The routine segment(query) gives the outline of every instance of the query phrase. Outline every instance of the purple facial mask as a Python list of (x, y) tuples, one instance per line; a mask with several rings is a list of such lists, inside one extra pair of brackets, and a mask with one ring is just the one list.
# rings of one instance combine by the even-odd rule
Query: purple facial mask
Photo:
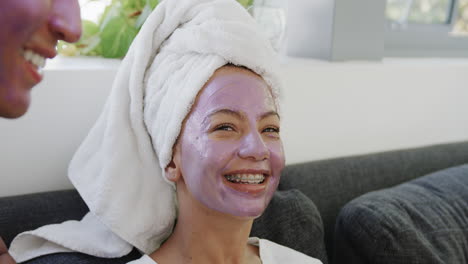
[(257, 217), (264, 211), (272, 197), (278, 185), (281, 171), (284, 167), (285, 161), (282, 143), (279, 137), (279, 119), (276, 113), (276, 107), (269, 88), (263, 79), (249, 71), (237, 68), (223, 69), (218, 70), (199, 95), (198, 99), (186, 121), (180, 140), (181, 162), (181, 171), (188, 189), (194, 198), (210, 209), (235, 216), (242, 217)]

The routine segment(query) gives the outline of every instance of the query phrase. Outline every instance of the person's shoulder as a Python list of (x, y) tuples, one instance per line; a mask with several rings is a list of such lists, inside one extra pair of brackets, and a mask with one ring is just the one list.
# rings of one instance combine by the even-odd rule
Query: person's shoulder
[(156, 262), (147, 255), (143, 255), (141, 258), (127, 263), (128, 264), (157, 264)]
[(267, 264), (286, 263), (316, 264), (323, 264), (320, 260), (313, 258), (295, 250), (278, 244), (268, 240), (264, 239), (259, 239), (258, 243), (263, 263)]

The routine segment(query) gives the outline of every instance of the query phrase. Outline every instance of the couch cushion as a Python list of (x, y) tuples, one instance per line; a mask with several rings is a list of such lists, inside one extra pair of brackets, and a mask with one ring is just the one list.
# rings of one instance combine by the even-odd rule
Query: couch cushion
[(8, 246), (14, 237), (18, 234), (22, 232), (35, 229), (48, 224), (60, 223), (69, 220), (79, 220), (89, 211), (86, 205), (75, 190), (67, 190), (63, 191), (57, 191), (0, 198), (0, 235)]
[[(323, 229), (321, 219), (317, 209), (310, 199), (297, 190), (277, 191), (263, 215), (254, 221), (252, 236), (264, 238), (289, 247), (321, 260), (326, 264), (326, 255), (323, 237)], [(17, 234), (25, 231), (34, 229), (47, 224), (58, 223), (72, 219), (77, 220), (82, 218), (87, 213), (88, 209), (78, 194), (75, 190), (70, 190), (1, 198), (0, 199), (0, 234), (8, 245)], [(57, 264), (74, 263), (85, 264), (126, 263), (141, 256), (135, 249), (127, 256), (117, 259), (102, 259), (78, 253), (64, 253), (48, 255), (31, 260), (25, 263), (32, 264)]]
[(366, 194), (352, 201), (342, 209), (337, 220), (335, 236), (335, 246), (334, 263), (370, 263), (374, 264), (385, 263), (409, 263), (414, 264), (451, 263), (455, 264), (468, 263), (468, 165), (463, 165), (434, 173), (395, 187)]
[(253, 236), (267, 239), (296, 250), (305, 254), (321, 260), (324, 264), (328, 263), (327, 258), (324, 241), (324, 232), (321, 217), (316, 207), (312, 201), (298, 190), (293, 189), (286, 191), (277, 191), (274, 197), (261, 217), (257, 218), (254, 222), (251, 234)]
[(456, 143), (436, 145), (411, 149), (406, 149), (386, 152), (309, 162), (287, 166), (283, 171), (279, 190), (297, 189), (311, 199), (317, 207), (322, 218), (325, 232), (325, 241), (329, 258), (333, 255), (335, 220), (341, 208), (350, 201), (368, 192), (391, 187), (440, 170), (468, 163), (468, 141)]

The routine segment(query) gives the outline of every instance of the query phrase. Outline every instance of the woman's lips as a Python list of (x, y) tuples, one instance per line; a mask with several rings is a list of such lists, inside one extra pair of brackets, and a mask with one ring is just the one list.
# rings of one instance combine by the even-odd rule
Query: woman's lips
[(22, 55), (25, 62), (25, 71), (29, 73), (30, 76), (34, 83), (35, 84), (39, 83), (42, 79), (43, 78), (41, 72), (43, 67), (45, 66), (46, 56), (34, 50), (25, 48), (22, 52)]
[(270, 175), (268, 171), (262, 170), (261, 171), (255, 170), (249, 170), (243, 171), (232, 172), (228, 174), (223, 175), (222, 179), (224, 184), (230, 188), (242, 193), (247, 194), (255, 195), (259, 195), (265, 192)]
[(26, 60), (24, 64), (25, 66), (25, 70), (29, 75), (35, 83), (36, 84), (42, 81), (42, 75), (38, 72), (38, 68), (33, 64), (27, 61)]

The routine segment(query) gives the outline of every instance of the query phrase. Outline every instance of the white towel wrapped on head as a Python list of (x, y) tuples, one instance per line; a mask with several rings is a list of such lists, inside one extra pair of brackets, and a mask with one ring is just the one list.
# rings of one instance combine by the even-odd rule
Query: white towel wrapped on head
[[(118, 257), (128, 254), (134, 246), (146, 254), (152, 254), (171, 233), (176, 217), (175, 187), (164, 177), (164, 168), (171, 162), (173, 146), (181, 130), (182, 122), (189, 112), (199, 91), (217, 69), (228, 63), (247, 67), (263, 77), (272, 89), (273, 95), (277, 99), (280, 83), (277, 73), (276, 55), (267, 39), (244, 8), (234, 0), (163, 0), (147, 20), (131, 46), (117, 73), (110, 95), (99, 118), (87, 137), (74, 156), (69, 168), (69, 177), (90, 209), (90, 213), (81, 221), (69, 221), (59, 225), (52, 225), (21, 234), (12, 243), (10, 251), (18, 263), (44, 254), (75, 251), (102, 257)], [(111, 242), (97, 247), (92, 241), (102, 242), (105, 237)]]

